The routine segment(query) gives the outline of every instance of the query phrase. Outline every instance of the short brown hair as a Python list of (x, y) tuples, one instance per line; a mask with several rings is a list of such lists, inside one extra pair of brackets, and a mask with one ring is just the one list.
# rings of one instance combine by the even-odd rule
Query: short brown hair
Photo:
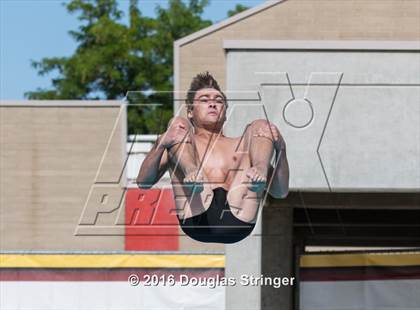
[(193, 78), (189, 88), (186, 100), (187, 108), (188, 112), (189, 111), (191, 110), (195, 95), (198, 90), (205, 88), (212, 88), (220, 92), (223, 97), (224, 101), (227, 106), (227, 99), (225, 95), (221, 90), (219, 85), (215, 78), (207, 71), (205, 72), (197, 74), (194, 78)]

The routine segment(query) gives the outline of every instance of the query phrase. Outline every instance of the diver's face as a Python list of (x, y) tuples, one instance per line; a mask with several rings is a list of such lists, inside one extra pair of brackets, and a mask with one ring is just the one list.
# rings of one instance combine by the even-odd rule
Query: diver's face
[(194, 125), (197, 126), (222, 125), (225, 120), (226, 107), (226, 103), (223, 96), (218, 90), (211, 88), (205, 88), (198, 90), (195, 94), (194, 101), (192, 106), (192, 110), (188, 112), (188, 117), (193, 120)]

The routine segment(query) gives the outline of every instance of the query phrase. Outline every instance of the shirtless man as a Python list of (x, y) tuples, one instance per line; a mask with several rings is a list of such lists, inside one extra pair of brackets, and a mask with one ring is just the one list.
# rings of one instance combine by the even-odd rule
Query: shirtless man
[[(233, 243), (241, 240), (251, 233), (255, 225), (259, 204), (265, 190), (275, 198), (285, 198), (288, 193), (289, 173), (285, 143), (277, 127), (266, 120), (255, 120), (246, 127), (242, 137), (231, 138), (223, 134), (223, 125), (226, 119), (227, 99), (214, 78), (208, 72), (197, 75), (192, 81), (186, 101), (188, 119), (177, 116), (170, 121), (167, 131), (161, 135), (143, 162), (136, 181), (140, 188), (147, 189), (154, 185), (169, 168), (171, 178), (179, 222), (183, 231), (193, 239), (204, 242)], [(275, 153), (276, 167), (271, 166), (271, 160)]]

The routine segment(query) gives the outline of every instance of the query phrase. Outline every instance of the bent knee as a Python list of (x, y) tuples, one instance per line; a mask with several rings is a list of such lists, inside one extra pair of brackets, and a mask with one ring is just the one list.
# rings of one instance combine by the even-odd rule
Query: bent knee
[(184, 117), (180, 116), (174, 116), (169, 122), (168, 127), (172, 126), (183, 125), (187, 128), (191, 127), (192, 126), (189, 120)]
[(258, 119), (253, 121), (248, 125), (248, 129), (250, 130), (254, 130), (262, 128), (267, 128), (265, 127), (269, 126), (269, 122), (265, 119)]

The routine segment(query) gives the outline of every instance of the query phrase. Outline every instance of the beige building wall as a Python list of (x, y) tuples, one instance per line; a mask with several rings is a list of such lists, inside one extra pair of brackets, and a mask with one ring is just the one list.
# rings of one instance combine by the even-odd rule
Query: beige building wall
[(209, 71), (213, 74), (222, 86), (226, 88), (226, 70), (225, 51), (223, 47), (223, 40), (350, 40), (415, 41), (420, 40), (420, 1), (404, 0), (388, 0), (384, 1), (372, 0), (347, 0), (343, 1), (327, 0), (286, 0), (282, 1), (267, 1), (266, 8), (250, 15), (244, 12), (223, 22), (218, 26), (214, 25), (200, 32), (179, 40), (175, 44), (175, 60), (175, 89), (183, 92), (187, 90), (193, 76), (200, 72)]
[[(98, 171), (104, 152), (108, 144), (108, 152), (103, 161), (103, 168), (97, 178), (96, 182), (115, 182), (114, 188), (110, 189), (110, 202), (117, 187), (121, 191), (125, 178), (118, 180), (125, 157), (126, 129), (126, 117), (119, 101), (17, 101), (1, 101), (0, 106), (0, 235), (0, 250), (124, 250), (124, 236), (75, 236), (75, 231)], [(99, 217), (99, 222), (107, 222), (112, 226), (116, 216)]]

